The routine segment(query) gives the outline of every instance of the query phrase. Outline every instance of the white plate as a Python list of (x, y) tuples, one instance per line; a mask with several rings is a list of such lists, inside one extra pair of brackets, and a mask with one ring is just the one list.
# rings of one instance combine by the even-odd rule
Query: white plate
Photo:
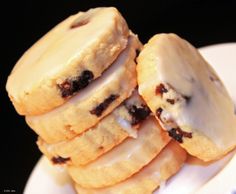
[[(202, 164), (191, 157), (181, 170), (156, 192), (154, 194), (188, 194), (192, 193), (203, 194), (236, 194), (236, 156), (236, 151), (232, 152), (222, 159), (213, 163), (206, 165)], [(35, 167), (25, 187), (24, 194), (75, 194), (71, 181), (69, 177), (63, 168), (56, 167), (52, 166), (48, 160), (44, 157), (42, 157)], [(226, 44), (220, 44), (201, 48), (200, 51), (206, 59), (215, 69), (223, 81), (233, 99), (236, 105), (236, 43), (230, 43)]]

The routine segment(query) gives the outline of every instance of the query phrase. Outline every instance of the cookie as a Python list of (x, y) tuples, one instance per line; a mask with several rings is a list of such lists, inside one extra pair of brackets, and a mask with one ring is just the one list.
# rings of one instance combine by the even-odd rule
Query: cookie
[(170, 142), (161, 152), (158, 156), (146, 166), (137, 173), (125, 180), (117, 184), (110, 187), (103, 188), (97, 189), (87, 189), (82, 187), (77, 184), (75, 186), (77, 193), (82, 194), (140, 194), (152, 194), (156, 188), (166, 181), (170, 177), (176, 173), (182, 166), (186, 158), (186, 153), (178, 144), (174, 142)]
[(150, 117), (142, 123), (140, 128), (138, 132), (137, 138), (129, 138), (117, 146), (107, 153), (103, 155), (96, 160), (84, 166), (68, 166), (68, 171), (72, 178), (75, 182), (83, 187), (88, 188), (100, 188), (113, 185), (118, 183), (126, 179), (131, 176), (137, 172), (151, 161), (168, 143), (170, 139), (166, 133), (161, 129), (154, 117)]
[(76, 135), (81, 133), (98, 123), (100, 120), (108, 114), (122, 102), (131, 95), (137, 84), (136, 75), (136, 65), (135, 61), (136, 55), (136, 49), (140, 48), (141, 44), (136, 36), (130, 35), (127, 48), (123, 51), (116, 60), (102, 75), (102, 76), (91, 83), (78, 94), (74, 96), (61, 106), (47, 113), (36, 116), (26, 116), (26, 120), (29, 126), (47, 143), (54, 143), (65, 140), (70, 139)]
[(124, 141), (128, 137), (137, 138), (137, 130), (139, 127), (140, 123), (148, 117), (150, 113), (150, 111), (145, 104), (136, 91), (135, 91), (129, 99), (124, 102), (111, 113), (101, 120), (97, 125), (81, 134), (77, 136), (70, 140), (54, 144), (48, 144), (39, 138), (37, 143), (41, 151), (55, 164), (65, 164), (78, 166), (79, 165), (84, 165), (96, 159), (103, 154), (107, 152)]
[(218, 159), (235, 147), (236, 143), (236, 116), (234, 112), (234, 105), (229, 95), (221, 81), (213, 69), (203, 58), (196, 49), (188, 42), (173, 34), (159, 34), (151, 38), (142, 51), (137, 59), (138, 63), (137, 67), (139, 92), (145, 100), (147, 104), (171, 137), (177, 141), (191, 154), (205, 161)]
[(126, 47), (129, 34), (129, 29), (124, 19), (116, 8), (110, 7), (106, 8), (99, 8), (91, 9), (86, 12), (80, 12), (68, 18), (59, 24), (32, 46), (21, 58), (17, 63), (8, 78), (6, 88), (10, 98), (19, 114), (24, 115), (38, 115), (49, 111), (63, 104), (72, 96), (88, 85), (95, 79), (100, 76), (105, 69), (109, 67), (123, 49)]

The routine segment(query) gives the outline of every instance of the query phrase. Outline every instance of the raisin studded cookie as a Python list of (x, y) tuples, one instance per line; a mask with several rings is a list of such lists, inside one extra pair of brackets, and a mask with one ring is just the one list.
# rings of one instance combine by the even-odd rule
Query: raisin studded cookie
[(135, 61), (136, 55), (136, 49), (140, 49), (141, 44), (135, 35), (130, 35), (127, 48), (122, 52), (111, 66), (97, 79), (79, 93), (71, 98), (61, 106), (47, 113), (36, 116), (26, 116), (26, 121), (31, 128), (48, 143), (54, 143), (69, 139), (93, 126), (101, 120), (105, 116), (108, 114), (122, 102), (131, 95), (137, 84), (136, 75), (136, 65)]
[(90, 189), (84, 188), (75, 183), (75, 188), (79, 194), (152, 194), (156, 188), (158, 188), (162, 182), (166, 181), (170, 177), (176, 173), (182, 166), (186, 158), (186, 153), (178, 144), (174, 142), (170, 142), (151, 162), (137, 173), (125, 180), (115, 185), (108, 187), (97, 189)]
[(92, 81), (101, 75), (104, 70), (112, 64), (122, 50), (126, 47), (129, 34), (129, 29), (124, 19), (116, 8), (110, 7), (106, 8), (99, 8), (91, 9), (86, 12), (81, 12), (66, 19), (54, 28), (43, 37), (24, 54), (15, 66), (8, 79), (6, 87), (10, 98), (19, 114), (24, 115), (37, 115), (47, 112), (64, 103), (72, 96), (85, 87)]
[(98, 157), (112, 149), (113, 147), (118, 145), (128, 137), (137, 138), (137, 130), (139, 127), (140, 123), (148, 117), (150, 113), (150, 111), (138, 94), (136, 90), (129, 99), (124, 102), (111, 113), (101, 120), (97, 125), (81, 134), (77, 136), (70, 140), (65, 141), (53, 144), (48, 144), (41, 139), (43, 138), (39, 138), (37, 143), (41, 151), (55, 164), (65, 164), (78, 166), (79, 165), (84, 165), (98, 158)]
[(174, 34), (159, 34), (151, 38), (142, 51), (137, 59), (138, 63), (137, 67), (139, 92), (146, 102), (149, 107), (161, 124), (167, 131), (170, 136), (177, 141), (191, 154), (205, 161), (216, 160), (236, 146), (236, 116), (234, 112), (234, 105), (224, 86), (215, 72), (212, 68), (203, 58), (195, 48), (186, 41)]
[(150, 117), (142, 123), (138, 132), (137, 138), (129, 138), (117, 146), (107, 153), (103, 155), (96, 160), (84, 166), (68, 166), (68, 171), (72, 178), (75, 182), (83, 187), (88, 188), (100, 188), (113, 185), (118, 183), (126, 179), (131, 176), (137, 172), (146, 165), (154, 158), (158, 155), (158, 154), (168, 143), (170, 139), (166, 133), (160, 127), (154, 117)]

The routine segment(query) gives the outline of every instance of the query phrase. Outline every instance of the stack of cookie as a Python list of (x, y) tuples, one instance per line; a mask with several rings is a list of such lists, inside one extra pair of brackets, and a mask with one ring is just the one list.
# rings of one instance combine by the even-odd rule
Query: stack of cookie
[[(8, 79), (7, 88), (10, 97), (18, 113), (26, 116), (27, 123), (39, 136), (37, 143), (40, 149), (54, 164), (65, 165), (77, 186), (78, 193), (102, 193), (111, 192), (116, 193), (120, 192), (143, 193), (151, 192), (159, 185), (161, 181), (165, 180), (179, 169), (185, 159), (185, 152), (180, 149), (177, 144), (171, 143), (166, 147), (171, 139), (161, 129), (154, 117), (150, 115), (150, 110), (137, 92), (136, 58), (142, 46), (137, 37), (131, 33), (123, 17), (115, 8), (98, 8), (83, 12), (70, 17), (58, 25), (37, 42), (34, 46), (27, 51), (17, 63)], [(172, 168), (168, 167), (170, 163)], [(150, 163), (147, 167), (143, 167)]]

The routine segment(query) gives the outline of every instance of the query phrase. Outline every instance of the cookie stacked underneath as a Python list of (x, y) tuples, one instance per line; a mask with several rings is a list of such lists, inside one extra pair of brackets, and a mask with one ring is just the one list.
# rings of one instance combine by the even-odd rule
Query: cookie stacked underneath
[(55, 164), (66, 166), (74, 182), (78, 193), (133, 193), (138, 194), (151, 193), (164, 181), (179, 170), (186, 158), (186, 152), (175, 142), (170, 142), (170, 138), (160, 126), (146, 104), (137, 92), (136, 58), (142, 46), (135, 34), (131, 33), (125, 21), (119, 12), (114, 8), (94, 8), (70, 17), (55, 27), (27, 51), (17, 63), (8, 79), (7, 90), (12, 101), (18, 113), (25, 116), (27, 124), (39, 135), (37, 143), (41, 151)]

